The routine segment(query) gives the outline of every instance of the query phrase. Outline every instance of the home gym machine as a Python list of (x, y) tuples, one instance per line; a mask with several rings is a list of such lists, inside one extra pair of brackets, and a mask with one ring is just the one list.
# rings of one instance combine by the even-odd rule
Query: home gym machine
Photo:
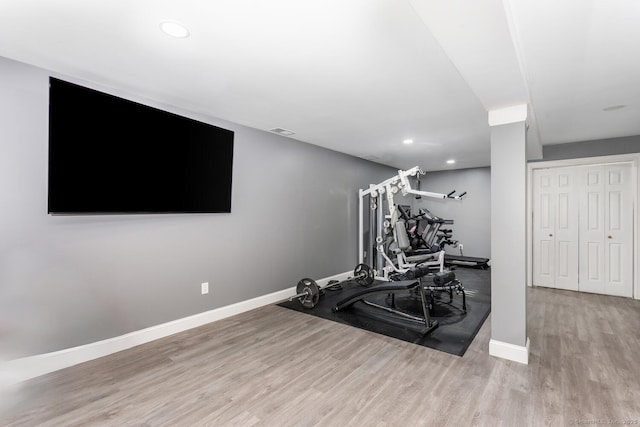
[[(466, 192), (457, 195), (455, 190), (446, 194), (419, 190), (420, 178), (425, 173), (417, 167), (404, 171), (400, 170), (397, 175), (367, 189), (359, 190), (359, 259), (361, 263), (366, 258), (371, 264), (376, 275), (383, 280), (402, 282), (409, 280), (417, 280), (420, 285), (412, 288), (412, 293), (419, 295), (423, 307), (427, 307), (432, 312), (436, 293), (447, 292), (452, 303), (454, 292), (462, 296), (462, 313), (466, 313), (466, 296), (462, 285), (453, 272), (444, 270), (445, 257), (444, 244), (436, 246), (429, 245), (431, 250), (411, 256), (411, 244), (407, 228), (410, 218), (408, 207), (395, 202), (395, 195), (399, 193), (403, 196), (428, 197), (432, 198), (460, 200), (465, 196)], [(424, 218), (431, 225), (431, 230), (425, 238), (433, 243), (437, 240), (437, 232), (441, 225), (454, 222), (440, 219), (428, 213)], [(370, 210), (369, 215), (369, 232), (365, 238), (364, 225), (365, 220), (364, 209), (368, 198)], [(391, 308), (395, 310), (395, 294), (390, 294)], [(411, 188), (411, 179), (417, 180), (418, 190)], [(368, 304), (364, 298), (368, 292), (360, 291), (360, 300)], [(348, 303), (353, 304), (354, 296)], [(421, 209), (421, 213), (429, 211)], [(395, 256), (395, 262), (391, 259)]]
[[(359, 239), (358, 243), (359, 257), (359, 262), (363, 263), (366, 258), (377, 276), (388, 281), (391, 273), (402, 274), (419, 265), (429, 267), (439, 271), (444, 271), (444, 251), (427, 254), (420, 260), (408, 260), (405, 252), (411, 248), (406, 227), (406, 222), (394, 200), (395, 195), (399, 193), (403, 196), (411, 195), (441, 199), (450, 199), (461, 200), (466, 193), (457, 196), (455, 190), (447, 194), (416, 190), (412, 188), (410, 179), (418, 179), (425, 173), (417, 166), (405, 171), (399, 170), (398, 174), (378, 184), (371, 184), (368, 189), (359, 189)], [(365, 243), (364, 224), (365, 220), (364, 209), (366, 203), (370, 209), (368, 217), (369, 221), (368, 233)]]

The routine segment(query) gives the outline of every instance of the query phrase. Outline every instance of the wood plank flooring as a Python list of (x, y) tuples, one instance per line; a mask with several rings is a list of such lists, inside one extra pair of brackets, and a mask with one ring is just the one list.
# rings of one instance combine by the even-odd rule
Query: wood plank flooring
[(567, 426), (603, 421), (640, 423), (640, 301), (540, 288), (529, 289), (528, 334), (532, 342), (529, 366), (489, 357), (490, 317), (462, 358), (271, 305), (29, 381), (9, 401), (5, 400), (0, 424), (14, 426), (206, 426), (468, 426)]

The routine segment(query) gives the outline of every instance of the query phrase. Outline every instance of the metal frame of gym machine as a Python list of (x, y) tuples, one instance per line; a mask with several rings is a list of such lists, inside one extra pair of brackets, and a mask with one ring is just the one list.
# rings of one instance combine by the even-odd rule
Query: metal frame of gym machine
[[(390, 281), (390, 273), (405, 274), (417, 266), (429, 267), (436, 266), (441, 273), (444, 268), (444, 250), (431, 255), (417, 263), (409, 263), (404, 252), (410, 246), (404, 220), (399, 217), (399, 212), (393, 197), (399, 192), (404, 196), (411, 195), (442, 199), (451, 199), (460, 200), (464, 194), (456, 197), (455, 191), (447, 194), (416, 190), (411, 187), (410, 178), (419, 178), (426, 173), (416, 166), (408, 170), (399, 170), (396, 175), (378, 184), (371, 184), (368, 189), (359, 189), (359, 217), (358, 258), (360, 263), (369, 257), (374, 274), (381, 280)], [(372, 292), (363, 291), (340, 302), (333, 310), (336, 311), (352, 304), (356, 301), (361, 301), (366, 304), (424, 324), (423, 334), (426, 334), (439, 326), (438, 320), (430, 320), (426, 294), (421, 279), (409, 280), (398, 282), (388, 289), (401, 290), (403, 285), (408, 290), (416, 288), (420, 296), (423, 318), (395, 309), (395, 294), (391, 293), (393, 303), (391, 308), (367, 301), (364, 297)], [(369, 229), (366, 254), (364, 246), (364, 206), (366, 196), (369, 196)], [(392, 236), (394, 247), (388, 246), (397, 259), (395, 264), (385, 250), (385, 237)], [(373, 292), (386, 292), (388, 287), (382, 286)], [(385, 202), (388, 212), (385, 216)]]
[[(388, 281), (390, 272), (405, 273), (417, 264), (408, 262), (403, 250), (396, 251), (396, 263), (393, 262), (385, 252), (384, 243), (384, 230), (391, 230), (395, 242), (399, 242), (404, 236), (398, 234), (399, 213), (394, 201), (394, 196), (399, 192), (404, 196), (411, 195), (442, 199), (451, 199), (460, 200), (463, 196), (456, 196), (455, 191), (447, 194), (416, 190), (411, 187), (410, 178), (418, 178), (426, 173), (416, 166), (407, 170), (398, 170), (398, 174), (378, 184), (371, 184), (368, 189), (359, 189), (359, 222), (358, 255), (359, 263), (363, 263), (365, 258), (371, 259), (370, 265), (379, 279)], [(369, 196), (370, 213), (369, 218), (369, 232), (366, 253), (364, 238), (364, 205), (366, 196)], [(444, 250), (432, 255), (431, 260), (418, 263), (418, 264), (439, 265), (442, 272), (444, 264)], [(385, 201), (388, 209), (388, 214), (384, 214), (384, 205)]]

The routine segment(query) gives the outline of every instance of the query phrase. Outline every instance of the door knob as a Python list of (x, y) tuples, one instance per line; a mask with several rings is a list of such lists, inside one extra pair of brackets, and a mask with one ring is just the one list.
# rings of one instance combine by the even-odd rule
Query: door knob
[(549, 234), (549, 237), (552, 237), (553, 235), (554, 234)]
[(612, 236), (610, 235), (609, 234), (608, 239), (612, 239)]

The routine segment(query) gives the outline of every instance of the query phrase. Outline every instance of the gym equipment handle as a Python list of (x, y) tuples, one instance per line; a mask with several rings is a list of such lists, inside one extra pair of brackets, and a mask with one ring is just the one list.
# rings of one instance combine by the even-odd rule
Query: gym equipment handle
[(459, 195), (455, 195), (456, 191), (457, 190), (453, 190), (453, 191), (447, 194), (446, 197), (446, 198), (450, 198), (460, 200), (468, 193), (466, 191), (462, 193)]

